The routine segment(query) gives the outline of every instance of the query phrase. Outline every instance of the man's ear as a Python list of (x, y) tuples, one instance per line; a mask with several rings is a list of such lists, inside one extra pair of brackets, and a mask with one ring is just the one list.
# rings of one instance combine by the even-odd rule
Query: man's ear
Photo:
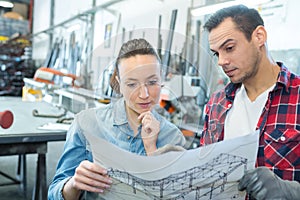
[(260, 25), (259, 26), (258, 25), (254, 31), (253, 30), (252, 38), (253, 36), (252, 40), (253, 38), (257, 43), (259, 46), (260, 47), (264, 45), (265, 45), (265, 44), (267, 40), (267, 33), (264, 26)]

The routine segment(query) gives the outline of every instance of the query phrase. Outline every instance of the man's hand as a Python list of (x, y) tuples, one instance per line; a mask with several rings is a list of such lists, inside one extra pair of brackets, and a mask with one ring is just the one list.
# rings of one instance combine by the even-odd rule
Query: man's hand
[(241, 191), (246, 190), (248, 194), (252, 197), (258, 200), (300, 200), (300, 184), (295, 181), (287, 181), (280, 178), (269, 169), (265, 167), (259, 167), (252, 170), (247, 171), (242, 178), (239, 183), (238, 188)]

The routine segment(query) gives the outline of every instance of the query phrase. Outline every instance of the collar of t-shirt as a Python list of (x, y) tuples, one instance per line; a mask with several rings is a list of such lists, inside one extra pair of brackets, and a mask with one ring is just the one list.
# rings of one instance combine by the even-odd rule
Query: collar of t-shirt
[(269, 92), (275, 87), (275, 84), (273, 85), (262, 93), (254, 101), (250, 101), (243, 83), (240, 88), (236, 91), (236, 95), (233, 104), (231, 108), (228, 112), (225, 120), (225, 124), (224, 139), (228, 139), (249, 134), (250, 133), (255, 131), (259, 118), (266, 103), (268, 96)]

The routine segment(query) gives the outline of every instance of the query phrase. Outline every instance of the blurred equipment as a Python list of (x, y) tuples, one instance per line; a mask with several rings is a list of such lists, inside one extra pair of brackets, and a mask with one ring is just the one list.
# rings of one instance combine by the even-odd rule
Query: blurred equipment
[(24, 20), (24, 17), (18, 13), (16, 12), (7, 12), (2, 15), (3, 17), (17, 20)]
[(29, 85), (25, 82), (29, 79), (25, 78), (23, 79), (25, 84), (23, 87), (22, 92), (22, 100), (25, 101), (42, 101), (43, 95), (42, 89), (37, 88), (33, 88), (29, 86), (26, 85)]
[(63, 113), (59, 114), (55, 114), (41, 113), (43, 114), (39, 113), (40, 112), (36, 109), (35, 108), (32, 112), (32, 114), (34, 117), (38, 117), (51, 118), (59, 118), (64, 117), (67, 113), (67, 109), (66, 109), (62, 107), (59, 107), (63, 109)]
[(14, 117), (13, 118), (13, 113), (11, 111), (7, 110), (6, 110), (2, 112), (0, 112), (0, 126), (5, 129), (9, 128), (12, 125)]
[[(170, 24), (170, 28), (167, 43), (166, 49), (164, 53), (164, 56), (162, 60), (163, 68), (163, 78), (166, 78), (169, 72), (169, 68), (171, 52), (172, 44), (174, 33), (176, 21), (177, 14), (177, 10), (176, 9), (172, 11), (171, 21)], [(160, 38), (159, 39), (160, 41)]]
[(166, 81), (162, 90), (162, 97), (166, 100), (172, 100), (179, 97), (183, 96), (194, 97), (198, 95), (201, 91), (201, 90), (205, 90), (205, 84), (200, 82), (204, 81), (200, 78), (202, 77), (194, 76), (174, 75), (172, 75), (169, 81)]
[(201, 77), (195, 76), (172, 75), (168, 82), (167, 80), (162, 88), (161, 95), (161, 99), (164, 101), (169, 101), (164, 103), (168, 108), (167, 110), (165, 105), (163, 107), (170, 113), (172, 122), (180, 126), (182, 124), (199, 124), (201, 120), (204, 106), (208, 98), (206, 93), (207, 93), (206, 85)]
[(0, 96), (22, 96), (22, 88), (24, 85), (23, 77), (32, 78), (36, 69), (34, 62), (31, 57), (32, 50), (31, 47), (31, 42), (23, 36), (17, 36), (7, 40), (0, 44)]
[(58, 70), (53, 69), (51, 68), (41, 67), (35, 71), (34, 80), (40, 82), (46, 83), (49, 84), (53, 84), (57, 81), (54, 80), (62, 78), (64, 84), (70, 85), (74, 86), (74, 82), (76, 78), (76, 77), (74, 74), (64, 73)]
[(199, 136), (202, 129), (204, 105), (205, 105), (208, 98), (207, 93), (206, 85), (202, 78), (198, 76), (193, 76), (172, 74), (169, 79), (164, 85), (161, 92), (161, 100), (160, 105), (165, 111), (158, 111), (173, 123), (179, 127), (186, 138), (187, 141), (186, 148), (196, 148), (199, 144)]

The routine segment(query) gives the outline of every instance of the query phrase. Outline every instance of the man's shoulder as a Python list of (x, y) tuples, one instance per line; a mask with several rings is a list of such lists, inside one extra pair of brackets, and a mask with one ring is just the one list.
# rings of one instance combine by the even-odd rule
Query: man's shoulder
[(292, 72), (291, 71), (290, 80), (291, 85), (296, 86), (298, 86), (299, 88), (300, 84), (300, 76)]
[(234, 84), (230, 82), (230, 83), (227, 84), (222, 88), (213, 92), (211, 95), (211, 100), (212, 98), (215, 99), (222, 99), (226, 97), (226, 96), (230, 96), (234, 95), (234, 94), (238, 87), (240, 87), (240, 85), (238, 84)]
[(300, 85), (300, 76), (294, 73), (287, 68), (284, 64), (285, 63), (277, 62), (281, 69), (279, 81), (288, 87), (299, 87)]

